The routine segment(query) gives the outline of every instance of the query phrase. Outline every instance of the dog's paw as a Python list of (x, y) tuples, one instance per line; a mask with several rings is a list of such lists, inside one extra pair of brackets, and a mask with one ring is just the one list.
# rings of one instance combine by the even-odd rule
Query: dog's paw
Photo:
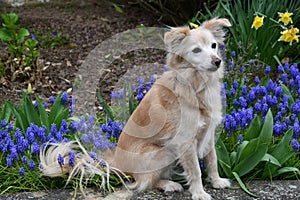
[(166, 184), (164, 188), (163, 188), (165, 192), (181, 191), (183, 191), (183, 186), (182, 188), (181, 184), (177, 183), (172, 181), (171, 183), (171, 181), (167, 184)]
[(203, 191), (204, 192), (202, 192), (198, 194), (192, 194), (192, 199), (195, 200), (211, 200), (212, 199), (211, 195), (210, 195), (207, 193)]
[(181, 184), (168, 180), (160, 180), (156, 185), (156, 186), (154, 187), (159, 188), (165, 191), (166, 192), (181, 191), (183, 190), (183, 186), (182, 188)]
[(222, 178), (218, 178), (218, 179), (211, 180), (211, 183), (214, 188), (225, 188), (230, 187), (231, 183), (230, 183), (229, 179)]

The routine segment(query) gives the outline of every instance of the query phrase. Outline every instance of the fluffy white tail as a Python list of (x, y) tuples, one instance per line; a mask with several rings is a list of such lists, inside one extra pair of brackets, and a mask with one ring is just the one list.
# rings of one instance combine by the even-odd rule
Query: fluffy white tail
[[(68, 179), (66, 184), (68, 184), (72, 177), (79, 177), (79, 184), (81, 192), (85, 196), (82, 183), (83, 178), (87, 178), (87, 180), (94, 177), (96, 174), (102, 178), (101, 188), (105, 189), (105, 183), (109, 188), (110, 177), (111, 173), (115, 174), (120, 180), (127, 189), (125, 182), (122, 177), (126, 177), (126, 175), (121, 171), (113, 167), (110, 167), (106, 161), (102, 160), (96, 160), (91, 157), (86, 150), (81, 144), (76, 137), (76, 141), (72, 141), (65, 143), (51, 143), (46, 146), (40, 153), (40, 160), (41, 164), (40, 169), (45, 176), (56, 177), (69, 174)], [(72, 167), (68, 164), (70, 159), (69, 154), (70, 151), (76, 152), (75, 153), (74, 165)], [(62, 165), (59, 164), (58, 159), (59, 154), (64, 160), (64, 164)]]

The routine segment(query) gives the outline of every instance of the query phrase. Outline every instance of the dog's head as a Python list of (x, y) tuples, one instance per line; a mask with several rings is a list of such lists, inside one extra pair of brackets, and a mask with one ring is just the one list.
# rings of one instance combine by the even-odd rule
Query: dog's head
[(227, 19), (221, 18), (215, 18), (204, 22), (199, 28), (191, 30), (187, 27), (172, 28), (171, 30), (165, 33), (164, 37), (164, 41), (168, 52), (172, 55), (176, 57), (177, 62), (181, 62), (185, 61), (189, 63), (198, 70), (203, 71), (215, 71), (219, 69), (222, 64), (222, 60), (219, 54), (219, 47), (223, 44), (225, 32), (221, 29), (224, 27), (230, 27), (231, 23)]

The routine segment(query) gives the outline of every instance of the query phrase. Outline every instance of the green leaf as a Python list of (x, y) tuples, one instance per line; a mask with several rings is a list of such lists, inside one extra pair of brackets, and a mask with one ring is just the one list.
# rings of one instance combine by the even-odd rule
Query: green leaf
[(275, 177), (282, 174), (286, 173), (290, 173), (292, 172), (296, 173), (300, 175), (300, 170), (298, 168), (294, 167), (284, 167), (280, 169), (274, 174), (273, 173), (273, 177)]
[(271, 111), (269, 110), (265, 118), (265, 121), (258, 137), (254, 139), (251, 139), (247, 145), (242, 149), (241, 150), (240, 157), (239, 157), (233, 170), (234, 172), (238, 173), (239, 176), (243, 176), (249, 172), (260, 162), (267, 152), (268, 148), (268, 145), (271, 143), (273, 130), (273, 117)]
[(50, 124), (54, 123), (55, 119), (60, 112), (65, 108), (63, 104), (62, 106), (61, 100), (62, 94), (59, 94), (56, 98), (52, 106), (51, 110), (49, 114), (49, 124), (52, 125)]
[(24, 37), (27, 36), (29, 36), (30, 35), (28, 30), (26, 28), (22, 28), (18, 31), (17, 35), (17, 39), (19, 44), (20, 44), (24, 41)]
[(65, 108), (63, 111), (59, 112), (59, 113), (56, 117), (54, 121), (54, 125), (55, 123), (58, 129), (61, 125), (62, 120), (64, 119), (68, 119), (69, 113), (69, 109)]
[(2, 17), (3, 21), (5, 26), (12, 25), (16, 25), (18, 22), (18, 15), (14, 13), (11, 13), (7, 14), (3, 14)]
[[(239, 163), (237, 163), (237, 164), (232, 171), (236, 172), (239, 176), (241, 176), (245, 175), (251, 171), (262, 159), (266, 153), (268, 149), (268, 146), (266, 145), (261, 145), (263, 146), (258, 146), (255, 151), (254, 151), (249, 155), (246, 157), (242, 158), (242, 155)], [(250, 145), (251, 140), (248, 145), (246, 146)]]
[(113, 3), (114, 8), (117, 12), (122, 13), (123, 13), (123, 9), (119, 6), (117, 4)]
[(217, 156), (219, 165), (223, 170), (226, 176), (227, 177), (231, 177), (231, 163), (229, 155), (227, 151), (226, 147), (222, 141), (219, 137), (215, 146)]
[(2, 107), (0, 115), (0, 120), (6, 120), (4, 121), (9, 122), (12, 116), (12, 110), (7, 104), (7, 100), (6, 100)]
[(232, 167), (233, 166), (234, 166), (236, 161), (237, 153), (238, 152), (234, 151), (232, 153), (231, 151), (230, 158)]
[(261, 161), (265, 161), (271, 163), (280, 167), (281, 167), (281, 163), (274, 157), (270, 154), (266, 153), (262, 159), (261, 160)]
[(96, 95), (98, 98), (100, 102), (100, 103), (103, 107), (106, 113), (111, 120), (114, 121), (114, 117), (110, 108), (103, 98), (97, 90)]
[(248, 194), (253, 197), (258, 198), (258, 196), (253, 193), (250, 192), (242, 181), (239, 176), (236, 172), (232, 172), (232, 173), (236, 179), (243, 190)]
[(10, 30), (4, 29), (0, 29), (0, 40), (6, 43), (11, 42), (9, 41), (13, 40), (12, 34), (13, 34)]
[(24, 113), (25, 114), (28, 121), (28, 124), (33, 123), (38, 126), (41, 126), (41, 124), (37, 111), (34, 107), (33, 103), (32, 102), (26, 93), (23, 91), (22, 93), (24, 101), (24, 105), (22, 109), (23, 109)]
[(41, 123), (41, 125), (45, 125), (48, 131), (49, 129), (50, 131), (50, 125), (47, 112), (46, 111), (43, 105), (43, 103), (41, 99), (37, 96), (36, 97), (36, 101), (38, 105), (38, 109), (40, 117)]
[(294, 103), (294, 99), (292, 93), (291, 95), (290, 91), (286, 85), (282, 84), (279, 85), (281, 85), (283, 90), (283, 94), (285, 94), (289, 96), (290, 97), (289, 100), (288, 99), (290, 105)]
[[(284, 135), (281, 140), (278, 144), (270, 148), (269, 153), (271, 155), (282, 165), (290, 158), (296, 153), (292, 151), (289, 148), (290, 143), (290, 139), (292, 138), (293, 133), (293, 129), (289, 129)], [(269, 164), (265, 166), (264, 172), (262, 176), (262, 178), (266, 179), (267, 178), (271, 175), (270, 174), (273, 176), (280, 167), (280, 166), (270, 163)]]
[(289, 150), (290, 141), (292, 137), (293, 133), (293, 129), (289, 129), (284, 135), (279, 143), (274, 147), (270, 153), (273, 156), (282, 164), (289, 158), (290, 151)]
[(22, 110), (16, 107), (13, 103), (9, 102), (7, 102), (8, 108), (9, 106), (13, 113), (13, 115), (14, 115), (16, 119), (15, 124), (15, 126), (20, 128), (21, 129), (23, 133), (25, 133), (27, 129), (27, 127), (29, 127), (28, 121), (25, 114), (24, 114)]
[(130, 83), (129, 85), (129, 114), (132, 115), (132, 114), (136, 108), (136, 106), (137, 106), (135, 102), (136, 102), (134, 98), (134, 97), (133, 93), (134, 94), (132, 89), (132, 85)]
[(265, 144), (269, 145), (270, 144), (272, 140), (273, 128), (273, 116), (271, 110), (269, 109), (267, 114), (265, 118), (265, 121), (263, 125), (262, 129), (258, 138), (259, 140), (259, 145)]
[[(244, 150), (247, 145), (248, 145), (249, 141), (244, 140), (238, 147), (236, 153), (235, 161), (233, 162), (237, 163), (239, 162), (242, 152), (245, 152), (243, 153), (247, 155), (250, 154), (248, 153), (249, 154), (245, 153), (246, 151)], [(249, 149), (249, 146), (254, 148), (255, 150), (256, 146), (252, 145), (249, 145), (248, 147)], [(256, 140), (250, 140), (253, 142)], [(251, 154), (252, 150), (250, 150), (250, 152)]]
[(258, 116), (252, 121), (252, 125), (247, 129), (245, 133), (244, 140), (248, 140), (249, 141), (254, 138), (257, 138), (259, 135), (261, 128), (262, 124), (261, 119), (262, 118)]

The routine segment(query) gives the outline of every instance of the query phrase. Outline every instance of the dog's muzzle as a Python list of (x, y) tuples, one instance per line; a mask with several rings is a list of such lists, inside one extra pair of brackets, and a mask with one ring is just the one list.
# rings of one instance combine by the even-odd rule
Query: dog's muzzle
[(218, 68), (219, 68), (221, 63), (221, 59), (217, 58), (219, 57), (213, 56), (212, 59), (211, 63), (217, 67)]

